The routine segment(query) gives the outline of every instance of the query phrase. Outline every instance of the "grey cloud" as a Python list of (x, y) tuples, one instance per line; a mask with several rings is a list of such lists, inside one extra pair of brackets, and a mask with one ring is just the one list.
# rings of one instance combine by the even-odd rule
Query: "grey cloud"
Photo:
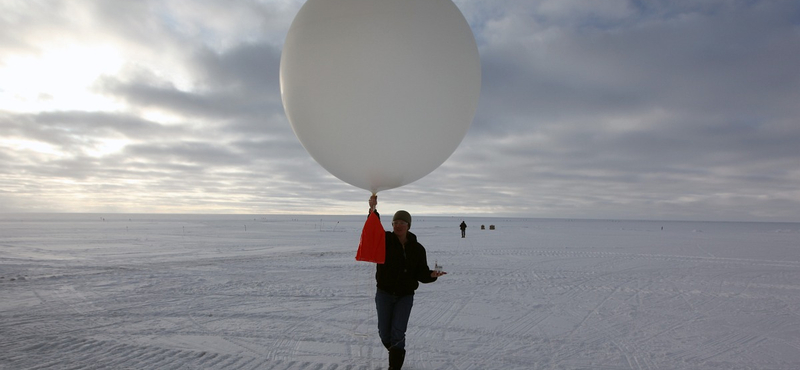
[(106, 78), (98, 84), (98, 90), (110, 95), (123, 99), (130, 104), (137, 106), (159, 108), (183, 115), (218, 118), (224, 118), (236, 114), (238, 102), (234, 97), (224, 94), (217, 94), (213, 93), (203, 94), (182, 91), (173, 86), (156, 86), (140, 82), (123, 82), (113, 78)]
[[(204, 88), (194, 91), (182, 91), (168, 81), (160, 80), (147, 71), (140, 71), (130, 76), (124, 81), (117, 77), (107, 76), (96, 83), (96, 90), (124, 100), (133, 105), (163, 109), (184, 116), (210, 118), (233, 125), (232, 129), (246, 128), (253, 134), (265, 127), (286, 126), (287, 122), (282, 116), (282, 109), (277, 78), (280, 58), (280, 52), (270, 45), (264, 44), (247, 44), (219, 53), (203, 48), (187, 57), (198, 81)], [(281, 115), (279, 119), (275, 120), (275, 115)]]
[(250, 160), (234, 152), (228, 147), (224, 145), (217, 145), (205, 142), (194, 142), (180, 141), (178, 142), (163, 143), (154, 145), (150, 144), (142, 144), (130, 145), (125, 148), (121, 155), (145, 159), (153, 163), (176, 163), (181, 164), (185, 168), (189, 165), (197, 166), (198, 168), (218, 166), (237, 166), (246, 165)]
[(254, 93), (260, 99), (271, 98), (271, 103), (280, 102), (278, 73), (280, 61), (280, 49), (265, 43), (256, 44), (246, 43), (230, 49), (222, 53), (216, 53), (209, 49), (201, 49), (195, 56), (197, 73), (208, 81), (206, 85), (219, 89), (227, 89), (232, 87), (243, 92)]
[(21, 137), (36, 140), (53, 145), (66, 152), (80, 153), (85, 149), (97, 144), (99, 140), (109, 138), (127, 138), (146, 139), (175, 132), (174, 130), (137, 117), (112, 113), (73, 111), (71, 112), (47, 112), (36, 114), (0, 114), (0, 132), (7, 137)]

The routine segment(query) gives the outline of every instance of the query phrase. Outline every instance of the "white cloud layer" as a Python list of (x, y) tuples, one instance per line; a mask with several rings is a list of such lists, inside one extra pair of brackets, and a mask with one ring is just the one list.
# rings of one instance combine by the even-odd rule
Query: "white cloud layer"
[[(454, 215), (471, 214), (532, 217), (800, 221), (800, 73), (800, 3), (791, 1), (558, 1), (456, 0), (479, 41), (483, 72), (482, 94), (475, 120), (463, 143), (443, 166), (416, 183), (380, 194), (383, 209), (405, 208), (414, 213)], [(0, 208), (0, 212), (362, 213), (370, 194), (333, 178), (310, 158), (294, 135), (281, 107), (278, 77), (281, 44), (302, 1), (163, 1), (112, 2), (97, 1), (13, 1), (0, 4)]]

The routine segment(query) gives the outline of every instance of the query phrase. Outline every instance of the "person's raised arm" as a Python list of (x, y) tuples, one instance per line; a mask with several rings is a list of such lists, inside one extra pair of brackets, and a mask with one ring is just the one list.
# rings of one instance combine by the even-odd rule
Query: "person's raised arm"
[(377, 195), (373, 194), (370, 198), (369, 201), (370, 210), (369, 208), (369, 214), (375, 213), (379, 218), (380, 216), (376, 209), (377, 203)]

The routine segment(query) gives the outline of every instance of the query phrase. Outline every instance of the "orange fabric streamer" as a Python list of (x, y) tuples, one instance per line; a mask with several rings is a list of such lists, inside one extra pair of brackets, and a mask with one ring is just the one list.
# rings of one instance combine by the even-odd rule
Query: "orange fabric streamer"
[(363, 228), (356, 257), (356, 261), (375, 262), (373, 263), (383, 264), (385, 260), (385, 231), (377, 214), (373, 212), (368, 217)]

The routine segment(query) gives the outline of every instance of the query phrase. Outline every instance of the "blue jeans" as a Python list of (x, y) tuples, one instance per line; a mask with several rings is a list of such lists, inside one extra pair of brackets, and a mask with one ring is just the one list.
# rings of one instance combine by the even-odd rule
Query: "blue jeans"
[(378, 326), (380, 338), (384, 346), (388, 349), (404, 349), (405, 345), (405, 335), (413, 303), (413, 295), (396, 296), (382, 290), (378, 289), (375, 298), (378, 317)]

